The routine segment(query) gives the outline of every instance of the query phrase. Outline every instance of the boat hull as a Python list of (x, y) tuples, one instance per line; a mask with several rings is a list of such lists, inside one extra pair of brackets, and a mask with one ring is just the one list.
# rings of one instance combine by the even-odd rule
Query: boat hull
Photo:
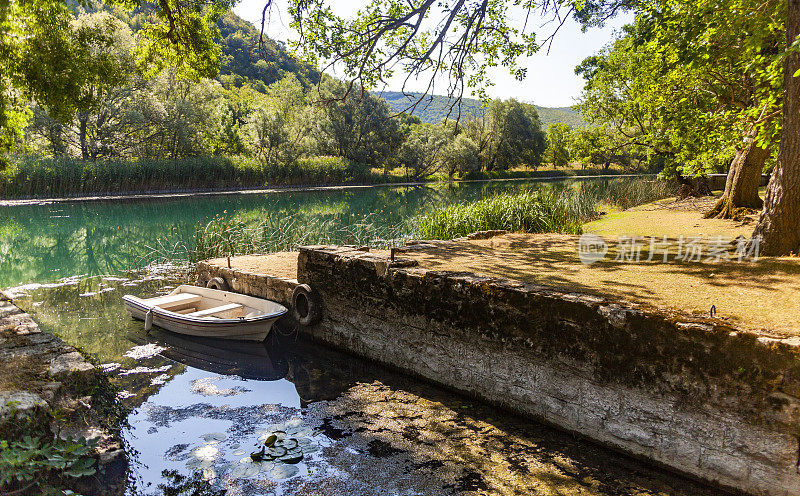
[[(274, 323), (289, 311), (282, 306), (283, 311), (277, 311), (270, 315), (248, 318), (228, 319), (194, 318), (147, 304), (147, 301), (127, 294), (123, 299), (125, 308), (133, 318), (145, 321), (148, 312), (152, 312), (152, 324), (166, 330), (185, 335), (248, 341), (264, 341), (270, 332)], [(198, 288), (198, 290), (211, 291), (205, 288)]]

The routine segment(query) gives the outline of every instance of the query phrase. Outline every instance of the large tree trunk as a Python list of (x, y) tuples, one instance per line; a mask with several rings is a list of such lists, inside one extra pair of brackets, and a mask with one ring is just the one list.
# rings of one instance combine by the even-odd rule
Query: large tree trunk
[(735, 218), (741, 209), (759, 209), (763, 206), (763, 202), (759, 196), (758, 191), (764, 163), (769, 156), (769, 151), (757, 145), (751, 141), (743, 149), (738, 150), (730, 166), (723, 195), (716, 204), (704, 217), (709, 218)]
[[(776, 167), (769, 182), (762, 212), (752, 237), (761, 237), (760, 252), (766, 255), (786, 255), (800, 252), (800, 77), (793, 77), (800, 67), (800, 54), (795, 51), (785, 58), (783, 84), (783, 121), (780, 148)], [(800, 0), (789, 0), (786, 26), (787, 34), (787, 47), (791, 46), (800, 33)]]
[(89, 115), (88, 112), (82, 112), (78, 113), (79, 127), (79, 138), (82, 156), (83, 160), (88, 160), (90, 158), (88, 140), (88, 133), (87, 131)]

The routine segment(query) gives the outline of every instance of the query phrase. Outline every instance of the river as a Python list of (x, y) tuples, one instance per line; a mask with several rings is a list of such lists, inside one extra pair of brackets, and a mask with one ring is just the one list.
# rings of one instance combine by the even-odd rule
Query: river
[[(505, 182), (417, 187), (383, 187), (336, 191), (209, 197), (145, 202), (64, 203), (3, 208), (0, 223), (0, 286), (14, 286), (15, 301), (34, 316), (40, 326), (93, 355), (119, 389), (118, 400), (132, 411), (122, 432), (131, 464), (128, 495), (161, 495), (165, 490), (159, 484), (174, 488), (191, 476), (231, 495), (348, 494), (371, 495), (522, 494), (561, 495), (713, 495), (716, 491), (558, 431), (342, 353), (281, 336), (285, 329), (278, 329), (263, 345), (185, 338), (165, 332), (144, 333), (141, 323), (128, 318), (119, 300), (123, 293), (145, 296), (165, 293), (192, 277), (183, 269), (166, 266), (126, 271), (153, 257), (153, 244), (174, 245), (187, 240), (195, 227), (221, 215), (259, 218), (270, 215), (302, 215), (304, 219), (326, 218), (342, 226), (370, 215), (371, 222), (394, 226), (432, 204), (476, 198), (489, 193), (539, 187), (539, 182)], [(295, 455), (293, 459), (253, 463), (250, 454), (276, 431)], [(175, 470), (176, 476), (164, 476), (164, 470)]]

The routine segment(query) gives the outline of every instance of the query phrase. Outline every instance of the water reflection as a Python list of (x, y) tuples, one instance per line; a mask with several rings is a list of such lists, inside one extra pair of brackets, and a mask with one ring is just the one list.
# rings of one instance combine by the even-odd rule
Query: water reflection
[[(141, 323), (127, 318), (118, 296), (123, 290), (135, 294), (165, 293), (181, 280), (166, 274), (142, 274), (113, 280), (66, 281), (64, 285), (17, 288), (19, 303), (57, 334), (70, 336), (70, 343), (98, 351), (98, 357), (123, 391), (119, 400), (132, 409), (123, 433), (131, 460), (130, 494), (161, 494), (162, 471), (174, 470), (183, 475), (195, 474), (228, 495), (348, 494), (371, 495), (401, 494), (444, 495), (453, 494), (636, 495), (712, 495), (718, 492), (557, 431), (390, 371), (378, 365), (276, 332), (266, 344), (230, 343), (214, 340), (194, 340), (160, 331), (145, 335)], [(282, 432), (289, 445), (303, 455), (295, 464), (273, 459), (254, 462), (251, 457), (274, 432)]]
[(266, 218), (294, 217), (297, 230), (315, 220), (332, 222), (332, 231), (369, 217), (370, 221), (381, 226), (394, 226), (418, 214), (428, 206), (444, 202), (464, 201), (503, 191), (515, 191), (540, 187), (545, 183), (534, 181), (445, 184), (409, 187), (384, 187), (268, 194), (228, 195), (173, 199), (32, 205), (0, 208), (0, 288), (30, 282), (44, 283), (75, 275), (92, 276), (118, 274), (147, 262), (187, 251), (186, 241), (190, 240), (197, 226), (204, 225), (217, 216), (229, 217), (242, 222), (257, 222)]

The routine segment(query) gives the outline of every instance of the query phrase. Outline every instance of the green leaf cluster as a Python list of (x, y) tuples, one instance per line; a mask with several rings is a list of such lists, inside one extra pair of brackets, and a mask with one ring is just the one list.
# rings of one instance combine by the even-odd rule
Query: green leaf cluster
[(575, 70), (588, 80), (579, 107), (585, 118), (592, 122), (608, 126), (626, 140), (629, 148), (637, 152), (659, 157), (666, 162), (668, 174), (679, 172), (691, 176), (724, 169), (737, 149), (751, 139), (774, 152), (777, 148), (780, 125), (781, 92), (785, 2), (765, 2), (750, 0), (660, 0), (641, 3), (634, 23), (626, 27), (619, 38), (595, 56), (588, 58)]
[(96, 441), (82, 438), (75, 441), (56, 438), (49, 441), (25, 435), (18, 441), (0, 440), (0, 491), (14, 491), (21, 488), (37, 488), (44, 492), (61, 485), (67, 480), (92, 475), (96, 472), (96, 459), (92, 456), (96, 447)]

